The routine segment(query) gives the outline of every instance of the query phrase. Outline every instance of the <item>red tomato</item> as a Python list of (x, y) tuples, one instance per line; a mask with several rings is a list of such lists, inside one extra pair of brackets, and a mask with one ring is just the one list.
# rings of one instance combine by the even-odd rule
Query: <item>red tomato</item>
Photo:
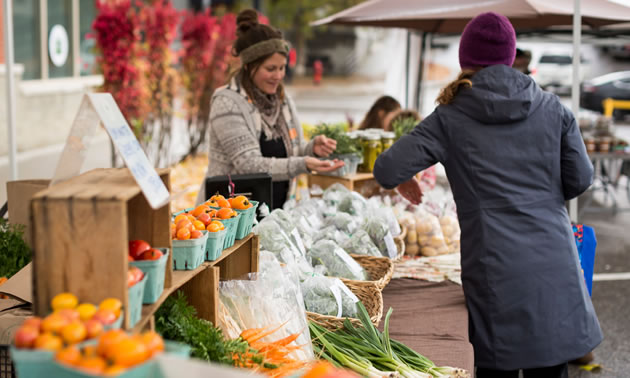
[(160, 250), (153, 248), (147, 251), (146, 251), (141, 254), (139, 259), (142, 260), (156, 260), (160, 259), (163, 255), (163, 254)]
[(151, 249), (151, 247), (148, 242), (147, 242), (143, 240), (133, 240), (129, 241), (129, 255), (131, 255), (134, 259), (138, 259), (138, 256), (142, 254), (144, 252)]
[(132, 266), (130, 266), (128, 270), (128, 287), (130, 287), (142, 280), (144, 273), (139, 268)]
[(128, 255), (128, 262), (130, 262), (135, 261), (133, 257), (130, 255)]

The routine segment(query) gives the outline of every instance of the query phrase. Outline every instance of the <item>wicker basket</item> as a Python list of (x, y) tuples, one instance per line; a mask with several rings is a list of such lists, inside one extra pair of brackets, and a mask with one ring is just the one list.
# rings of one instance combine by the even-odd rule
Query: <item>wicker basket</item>
[[(373, 282), (365, 281), (352, 281), (350, 282), (344, 282), (349, 289), (356, 295), (366, 308), (372, 322), (376, 326), (378, 326), (383, 314), (383, 299), (381, 291)], [(325, 328), (332, 331), (343, 327), (343, 323), (346, 318), (318, 314), (306, 311), (308, 320), (312, 321)], [(356, 326), (360, 326), (361, 322), (357, 319), (353, 318), (347, 318)]]
[(386, 257), (379, 257), (351, 254), (352, 258), (358, 262), (370, 276), (371, 280), (367, 281), (362, 281), (350, 280), (342, 278), (340, 279), (346, 284), (351, 283), (372, 282), (381, 292), (391, 280), (394, 270), (394, 262), (390, 259)]

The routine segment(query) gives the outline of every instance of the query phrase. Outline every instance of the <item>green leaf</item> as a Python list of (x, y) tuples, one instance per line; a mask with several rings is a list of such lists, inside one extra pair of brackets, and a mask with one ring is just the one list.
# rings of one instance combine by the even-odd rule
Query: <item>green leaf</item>
[(32, 253), (28, 245), (24, 240), (24, 226), (17, 224), (10, 224), (7, 220), (2, 218), (0, 221), (0, 277), (5, 277), (9, 278), (20, 270), (32, 260)]

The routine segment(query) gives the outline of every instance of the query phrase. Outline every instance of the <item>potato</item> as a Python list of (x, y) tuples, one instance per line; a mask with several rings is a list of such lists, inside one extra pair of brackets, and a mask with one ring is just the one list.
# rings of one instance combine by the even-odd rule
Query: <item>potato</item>
[(434, 235), (430, 237), (430, 241), (429, 243), (431, 247), (437, 248), (444, 245), (444, 240), (443, 238), (439, 236)]
[(417, 256), (420, 251), (420, 248), (418, 244), (416, 243), (412, 243), (414, 244), (406, 244), (405, 249), (405, 254), (410, 256), (413, 257)]
[(455, 228), (453, 226), (449, 225), (443, 225), (442, 227), (442, 231), (445, 237), (446, 236), (452, 237), (455, 232)]
[(406, 238), (407, 243), (412, 244), (417, 244), (418, 240), (418, 236), (416, 230), (409, 230)]
[(417, 222), (416, 227), (416, 231), (419, 235), (424, 234), (429, 234), (433, 232), (433, 228), (430, 222)]
[(419, 235), (418, 238), (418, 244), (422, 246), (429, 244), (430, 239), (429, 238), (428, 236), (423, 235)]
[(421, 254), (428, 257), (435, 256), (439, 253), (438, 252), (435, 248), (429, 247), (422, 247), (421, 250)]

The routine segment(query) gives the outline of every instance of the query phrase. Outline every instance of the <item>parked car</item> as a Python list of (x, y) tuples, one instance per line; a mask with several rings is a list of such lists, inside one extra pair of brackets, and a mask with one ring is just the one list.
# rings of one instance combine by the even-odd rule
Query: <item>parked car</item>
[[(549, 90), (553, 89), (556, 92), (565, 93), (569, 93), (572, 85), (573, 76), (572, 72), (572, 55), (569, 53), (562, 53), (555, 52), (551, 53), (543, 53), (537, 63), (532, 70), (532, 76), (537, 83), (544, 89)], [(580, 82), (583, 80), (588, 70), (587, 62), (582, 58), (581, 62), (582, 64), (580, 71)]]
[[(603, 100), (607, 98), (611, 98), (619, 100), (630, 100), (630, 71), (620, 71), (600, 76), (582, 83), (581, 87), (580, 106), (583, 108), (603, 113)], [(612, 116), (617, 120), (624, 118), (626, 114), (630, 114), (630, 110), (615, 109)]]

